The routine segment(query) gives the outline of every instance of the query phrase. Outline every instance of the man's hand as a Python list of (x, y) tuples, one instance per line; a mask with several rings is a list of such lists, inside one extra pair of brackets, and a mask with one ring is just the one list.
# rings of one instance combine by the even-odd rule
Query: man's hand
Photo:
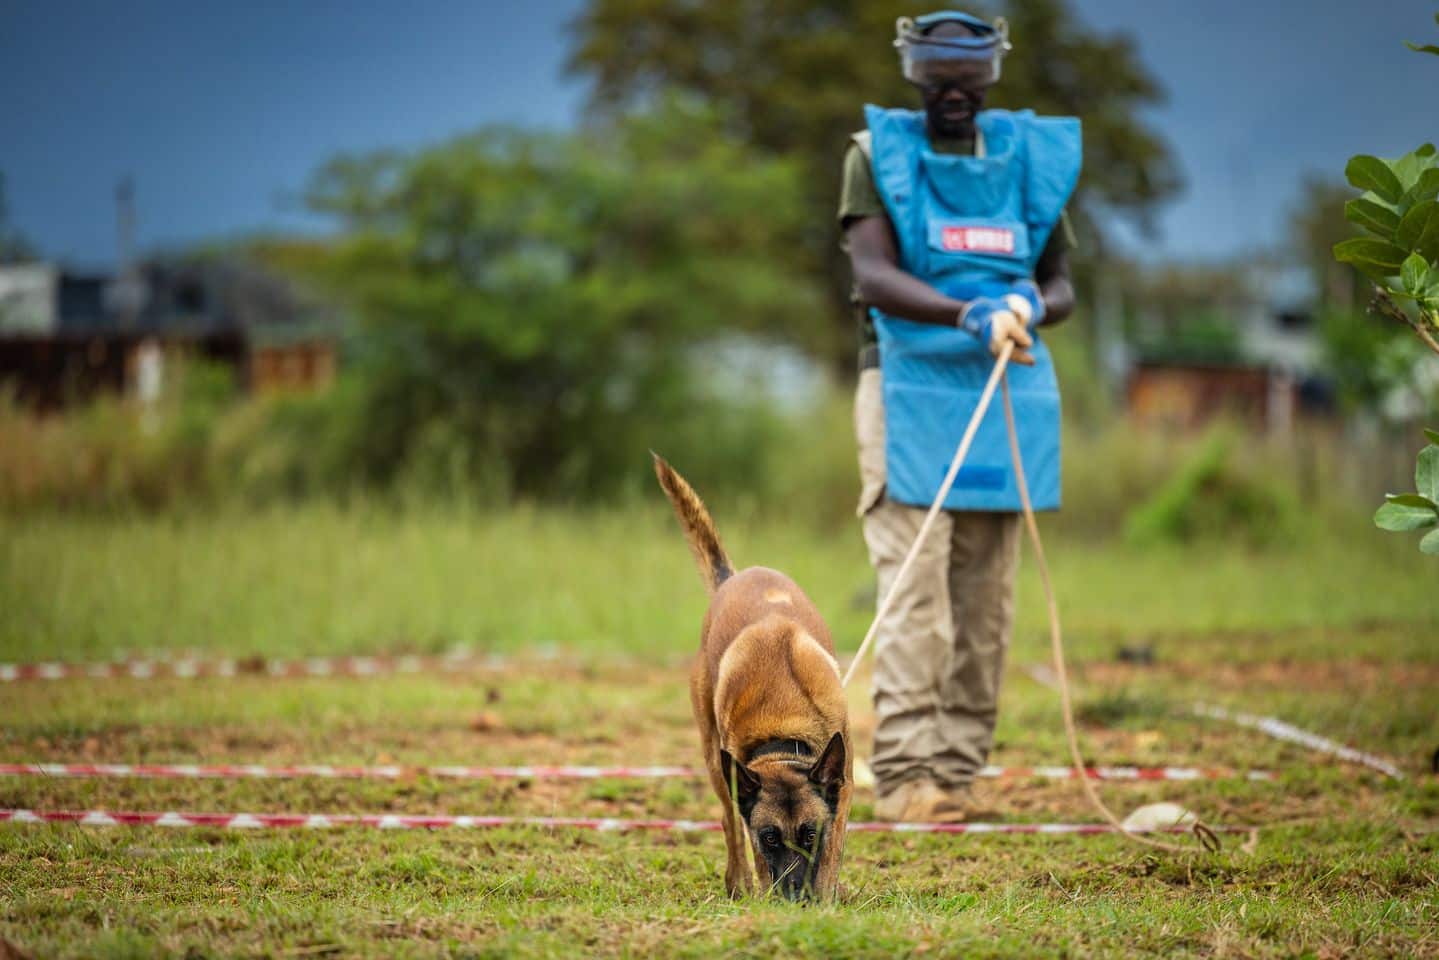
[[(1033, 339), (1027, 328), (1027, 322), (1030, 306), (1023, 298), (1010, 294), (1005, 300), (1012, 308), (995, 312), (991, 317), (988, 347), (993, 357), (998, 357), (1007, 341), (1014, 341), (1016, 348), (1011, 357), (1011, 362), (1023, 365), (1034, 365), (1035, 359), (1026, 350), (1033, 345)], [(1023, 305), (1022, 309), (1014, 304), (1014, 300)]]
[(1033, 280), (1021, 280), (1011, 287), (1011, 292), (1004, 297), (1004, 303), (1017, 313), (1028, 327), (1032, 327), (1045, 320), (1046, 306), (1041, 290)]
[(1001, 353), (1006, 342), (1013, 341), (1016, 348), (1010, 359), (1022, 365), (1034, 365), (1034, 358), (1026, 350), (1033, 345), (1033, 339), (1027, 328), (1027, 322), (1033, 315), (1033, 306), (1022, 295), (1010, 294), (1002, 299), (992, 298), (979, 298), (968, 302), (957, 318), (957, 326), (973, 335), (997, 358)]

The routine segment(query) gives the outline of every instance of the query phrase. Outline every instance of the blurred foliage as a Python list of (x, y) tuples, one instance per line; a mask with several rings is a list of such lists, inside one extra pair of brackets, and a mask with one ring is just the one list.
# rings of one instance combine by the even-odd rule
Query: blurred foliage
[(1118, 267), (1117, 284), (1134, 311), (1127, 317), (1126, 338), (1140, 360), (1153, 363), (1196, 364), (1227, 364), (1242, 360), (1242, 339), (1236, 318), (1247, 313), (1254, 298), (1242, 264), (1169, 264), (1146, 266), (1128, 263)]
[(1206, 538), (1245, 540), (1258, 547), (1290, 539), (1299, 531), (1296, 499), (1264, 471), (1245, 466), (1235, 453), (1240, 444), (1232, 431), (1215, 429), (1184, 464), (1127, 515), (1124, 527), (1125, 538), (1132, 543), (1178, 542), (1187, 543)]
[[(838, 252), (836, 213), (842, 157), (849, 135), (863, 126), (863, 103), (918, 107), (917, 95), (900, 76), (892, 44), (896, 16), (926, 13), (933, 4), (874, 0), (751, 0), (701, 5), (687, 0), (593, 0), (573, 23), (577, 43), (570, 62), (572, 71), (593, 81), (595, 106), (612, 113), (648, 108), (658, 92), (677, 90), (727, 108), (730, 134), (771, 153), (795, 159), (804, 170), (805, 272), (831, 292), (835, 320), (845, 316), (848, 273)], [(1168, 147), (1137, 113), (1162, 101), (1160, 86), (1140, 61), (1133, 41), (1125, 35), (1098, 36), (1078, 23), (1065, 0), (1013, 0), (1001, 10), (1009, 17), (1016, 50), (1005, 62), (1003, 78), (990, 94), (989, 105), (1083, 118), (1086, 164), (1073, 209), (1089, 254), (1098, 242), (1089, 213), (1098, 206), (1133, 217), (1144, 226), (1154, 205), (1177, 192), (1180, 180)], [(851, 328), (832, 324), (828, 348), (841, 369), (852, 363)]]
[(1344, 216), (1344, 206), (1353, 195), (1352, 189), (1342, 182), (1325, 177), (1309, 176), (1301, 183), (1298, 200), (1290, 214), (1288, 238), (1290, 247), (1308, 274), (1319, 300), (1326, 310), (1358, 312), (1364, 309), (1368, 299), (1368, 287), (1360, 273), (1353, 266), (1334, 259), (1333, 250), (1335, 245), (1358, 235), (1358, 229)]
[(1334, 383), (1340, 402), (1350, 410), (1382, 412), (1385, 401), (1399, 391), (1409, 391), (1420, 396), (1425, 391), (1421, 378), (1426, 354), (1417, 341), (1403, 336), (1402, 329), (1395, 325), (1375, 323), (1374, 318), (1359, 310), (1327, 309), (1320, 313), (1318, 329), (1325, 368)]
[[(610, 494), (644, 462), (647, 447), (661, 447), (677, 461), (702, 464), (695, 472), (751, 473), (760, 466), (767, 417), (749, 397), (714, 397), (691, 373), (689, 359), (711, 336), (749, 330), (812, 347), (823, 332), (823, 297), (797, 266), (806, 224), (800, 164), (754, 153), (720, 132), (723, 122), (713, 109), (669, 98), (649, 113), (624, 118), (612, 127), (570, 136), (492, 129), (410, 154), (390, 152), (333, 160), (314, 177), (308, 197), (311, 208), (337, 218), (345, 233), (310, 271), (355, 309), (362, 321), (348, 358), (350, 384), (331, 409), (354, 446), (346, 455), (357, 481), (384, 486), (401, 480), (443, 488), (477, 484), (488, 494), (588, 498)], [(303, 421), (313, 413), (287, 412)]]
[(1402, 330), (1396, 326), (1375, 323), (1366, 310), (1372, 287), (1362, 274), (1350, 264), (1334, 259), (1334, 246), (1359, 235), (1358, 228), (1345, 216), (1344, 209), (1354, 192), (1345, 183), (1311, 176), (1302, 185), (1299, 200), (1290, 216), (1290, 246), (1305, 267), (1318, 297), (1317, 328), (1324, 370), (1333, 381), (1340, 404), (1350, 411), (1376, 411), (1391, 391), (1409, 382), (1419, 353), (1402, 340)]
[[(149, 423), (136, 407), (107, 398), (57, 417), (39, 418), (10, 403), (0, 402), (0, 512), (64, 509), (114, 511), (259, 506), (313, 500), (423, 511), (441, 503), (491, 510), (512, 505), (514, 492), (502, 463), (464, 461), (465, 439), (447, 435), (447, 421), (437, 419), (387, 485), (364, 482), (352, 468), (353, 451), (363, 446), (365, 385), (348, 378), (324, 394), (265, 395), (234, 402), (223, 370), (185, 367), (173, 378), (186, 387), (163, 400)], [(1234, 442), (1228, 434), (1180, 434), (1140, 430), (1121, 419), (1068, 427), (1064, 445), (1064, 510), (1042, 517), (1044, 527), (1072, 542), (1110, 542), (1127, 533), (1140, 543), (1231, 541), (1279, 547), (1298, 540), (1292, 504), (1303, 502), (1306, 517), (1331, 517), (1337, 529), (1363, 521), (1352, 503), (1306, 483), (1306, 477), (1332, 473), (1352, 451), (1340, 445), (1315, 462), (1315, 450)], [(817, 403), (781, 416), (743, 406), (694, 414), (681, 427), (676, 464), (692, 477), (715, 511), (734, 522), (774, 523), (827, 535), (852, 532), (859, 489), (852, 425), (852, 397), (845, 388), (829, 386)], [(643, 468), (613, 491), (620, 501), (654, 501), (651, 475)], [(737, 465), (732, 450), (745, 450), (744, 463)]]
[(120, 399), (104, 396), (61, 417), (39, 417), (19, 406), (11, 395), (0, 392), (0, 508), (21, 509), (40, 507), (116, 509), (164, 507), (205, 495), (213, 486), (212, 440), (215, 424), (232, 410), (236, 393), (233, 375), (228, 368), (195, 361), (172, 365), (174, 383), (158, 408), (144, 413)]
[(1174, 320), (1159, 327), (1147, 327), (1135, 334), (1134, 345), (1140, 357), (1147, 362), (1178, 364), (1228, 364), (1240, 361), (1243, 354), (1240, 332), (1232, 313), (1221, 306), (1196, 308), (1179, 313)]
[(1064, 425), (1067, 430), (1093, 431), (1112, 422), (1116, 412), (1116, 394), (1113, 383), (1096, 374), (1098, 364), (1095, 354), (1095, 338), (1071, 321), (1062, 326), (1041, 331), (1043, 339), (1050, 351), (1061, 394)]

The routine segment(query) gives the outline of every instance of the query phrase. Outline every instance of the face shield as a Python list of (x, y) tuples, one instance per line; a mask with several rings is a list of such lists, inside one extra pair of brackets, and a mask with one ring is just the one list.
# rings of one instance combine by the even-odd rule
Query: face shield
[[(902, 73), (906, 80), (923, 89), (936, 89), (948, 86), (956, 86), (966, 89), (984, 89), (1000, 78), (1002, 57), (1012, 48), (1008, 38), (1008, 23), (1000, 17), (991, 24), (973, 16), (955, 11), (926, 14), (916, 19), (904, 17), (897, 19), (895, 45), (900, 57)], [(960, 23), (972, 33), (962, 35), (934, 36), (931, 32), (942, 23)]]

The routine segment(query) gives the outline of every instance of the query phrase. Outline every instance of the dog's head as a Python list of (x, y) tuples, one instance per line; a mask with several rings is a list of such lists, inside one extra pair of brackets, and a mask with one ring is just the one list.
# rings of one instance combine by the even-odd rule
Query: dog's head
[(843, 836), (832, 836), (846, 781), (847, 759), (845, 741), (841, 733), (835, 733), (821, 755), (811, 763), (796, 761), (794, 757), (767, 756), (752, 760), (749, 766), (737, 762), (729, 752), (721, 751), (721, 765), (726, 782), (752, 837), (755, 854), (767, 864), (776, 890), (789, 900), (801, 900), (827, 891), (816, 889), (822, 864), (822, 853), (832, 843), (836, 846), (843, 843)]

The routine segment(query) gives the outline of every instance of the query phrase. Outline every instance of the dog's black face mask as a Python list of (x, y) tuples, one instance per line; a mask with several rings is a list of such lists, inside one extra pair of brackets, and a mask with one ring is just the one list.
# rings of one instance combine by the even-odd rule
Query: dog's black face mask
[(822, 852), (831, 838), (846, 770), (846, 748), (841, 734), (835, 734), (821, 756), (810, 765), (781, 757), (758, 759), (749, 766), (737, 763), (728, 752), (721, 752), (722, 767), (753, 840), (755, 855), (768, 866), (774, 890), (793, 902), (812, 897)]

